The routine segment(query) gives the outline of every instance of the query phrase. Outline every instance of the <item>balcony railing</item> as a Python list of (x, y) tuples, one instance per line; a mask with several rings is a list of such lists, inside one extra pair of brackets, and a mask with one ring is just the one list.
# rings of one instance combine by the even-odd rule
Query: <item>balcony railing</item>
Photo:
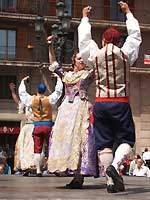
[(33, 47), (35, 46), (29, 45), (26, 46), (28, 47), (16, 47), (18, 48), (14, 47), (1, 47), (0, 45), (0, 60), (2, 61), (6, 60), (11, 61), (23, 61), (32, 62), (36, 62), (37, 58), (36, 56), (37, 54), (37, 50)]
[[(47, 46), (43, 44), (38, 47), (30, 44), (29, 44), (25, 47), (14, 47), (0, 46), (0, 62), (9, 61), (9, 62), (12, 61), (19, 62), (17, 61), (30, 62), (40, 62), (44, 63), (48, 62), (48, 50)], [(64, 50), (63, 61), (65, 63), (71, 63), (72, 50), (70, 47), (70, 50), (66, 49)]]
[[(56, 2), (54, 1), (49, 2), (47, 1), (42, 0), (40, 4), (40, 9), (39, 7), (38, 0), (32, 0), (18, 1), (18, 5), (16, 0), (12, 1), (12, 4), (6, 4), (7, 0), (0, 0), (0, 14), (3, 13), (8, 13), (27, 14), (36, 15), (39, 11), (42, 15), (47, 16), (56, 16)], [(92, 13), (91, 18), (95, 20), (101, 20), (118, 21), (122, 22), (125, 21), (125, 16), (121, 13), (120, 12), (118, 8), (113, 9), (111, 5), (105, 5), (101, 3), (101, 1), (95, 5), (92, 5), (93, 9)], [(141, 23), (150, 23), (149, 16), (150, 9), (149, 7), (145, 8), (143, 4), (141, 2), (141, 6), (137, 7), (135, 2), (134, 7), (130, 7), (132, 11)], [(80, 18), (82, 9), (85, 5), (82, 3), (74, 3), (72, 6), (72, 11), (71, 9), (72, 14), (72, 18)]]
[(37, 14), (38, 12), (42, 12), (40, 13), (46, 16), (49, 15), (56, 15), (56, 5), (55, 1), (51, 2), (52, 3), (47, 3), (43, 0), (43, 2), (42, 0), (39, 7), (39, 1), (37, 0), (32, 0), (18, 1), (18, 3), (17, 5), (17, 1), (12, 1), (11, 6), (8, 2), (7, 4), (7, 0), (0, 0), (0, 12), (14, 13), (27, 14)]

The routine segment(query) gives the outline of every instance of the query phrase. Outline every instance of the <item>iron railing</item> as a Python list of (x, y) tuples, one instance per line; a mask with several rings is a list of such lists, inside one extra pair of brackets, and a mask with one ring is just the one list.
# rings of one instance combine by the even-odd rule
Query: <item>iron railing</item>
[[(16, 0), (12, 1), (11, 0), (12, 4), (4, 3), (8, 1), (6, 0), (0, 0), (0, 15), (1, 13), (5, 13), (28, 14), (35, 15), (40, 12), (44, 16), (55, 16), (56, 14), (56, 5), (55, 1), (50, 2), (42, 0), (39, 6), (39, 0), (32, 0), (18, 1)], [(123, 13), (119, 13), (121, 12), (117, 6), (113, 7), (111, 2), (110, 5), (105, 5), (101, 3), (101, 1), (100, 0), (98, 5), (93, 4), (95, 3), (90, 3), (93, 9), (92, 13), (91, 18), (97, 20), (120, 21), (121, 22), (125, 21), (125, 17)], [(140, 6), (136, 6), (136, 1), (135, 4), (130, 7), (132, 11), (141, 23), (148, 24), (150, 23), (149, 15), (150, 9), (150, 7), (145, 8), (144, 4), (140, 3), (142, 4)], [(71, 11), (68, 12), (72, 14), (72, 18), (81, 18), (82, 8), (87, 5), (84, 5), (83, 3), (79, 3), (77, 4), (73, 4), (72, 7)], [(110, 0), (110, 2), (112, 1), (114, 0)]]

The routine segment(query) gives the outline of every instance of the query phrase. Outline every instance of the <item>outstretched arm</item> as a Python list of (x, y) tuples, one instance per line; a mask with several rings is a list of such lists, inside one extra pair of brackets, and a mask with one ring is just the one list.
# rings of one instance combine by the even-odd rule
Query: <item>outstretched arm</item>
[[(54, 40), (53, 36), (49, 36), (48, 38), (47, 36), (47, 42), (49, 46), (48, 49), (49, 47), (49, 59), (51, 65), (55, 60), (55, 56), (53, 48), (53, 38)], [(44, 69), (44, 65), (41, 65), (39, 68), (39, 70), (42, 76), (44, 83), (46, 86), (49, 93), (51, 93), (51, 89), (47, 78), (46, 75), (47, 71), (45, 70)], [(48, 70), (53, 71), (53, 69), (49, 70), (51, 69)]]
[(30, 106), (32, 102), (32, 96), (31, 95), (27, 93), (26, 88), (24, 81), (26, 81), (29, 77), (30, 76), (25, 76), (27, 77), (23, 78), (19, 86), (19, 96), (21, 100), (26, 106)]
[(124, 53), (128, 56), (131, 67), (137, 59), (138, 58), (139, 48), (142, 41), (140, 29), (139, 24), (137, 20), (133, 15), (130, 10), (127, 3), (120, 1), (119, 4), (122, 11), (122, 12), (126, 14), (127, 19), (126, 23), (128, 34), (128, 36), (122, 48), (121, 48)]
[(53, 46), (54, 40), (54, 36), (50, 35), (52, 36), (48, 36), (47, 38), (47, 42), (49, 46), (49, 59), (50, 65), (49, 69), (51, 72), (55, 72), (56, 73), (62, 78), (64, 74), (64, 72), (62, 68), (56, 60), (56, 59)]
[(94, 40), (92, 40), (91, 31), (91, 24), (89, 22), (89, 16), (92, 8), (90, 7), (92, 6), (88, 6), (84, 8), (83, 7), (82, 13), (82, 17), (81, 22), (78, 28), (78, 43), (79, 51), (85, 64), (90, 67), (93, 67), (93, 62), (97, 53), (98, 47)]
[(56, 104), (60, 97), (61, 97), (63, 89), (63, 84), (59, 76), (55, 73), (52, 75), (57, 78), (57, 82), (55, 87), (55, 91), (50, 95), (49, 94), (49, 98), (48, 96), (50, 104), (54, 104), (52, 105)]
[(49, 46), (49, 60), (50, 64), (54, 63), (56, 60), (56, 59), (53, 46), (54, 38), (54, 36), (52, 35), (47, 37), (47, 42)]
[(47, 37), (47, 42), (49, 46), (49, 59), (50, 65), (49, 70), (53, 72), (59, 67), (59, 65), (57, 61), (56, 60), (56, 59), (53, 46), (54, 40), (54, 36), (52, 35)]
[(14, 101), (18, 106), (19, 103), (19, 98), (16, 93), (15, 90), (15, 84), (14, 83), (10, 83), (9, 86), (11, 93), (12, 97)]

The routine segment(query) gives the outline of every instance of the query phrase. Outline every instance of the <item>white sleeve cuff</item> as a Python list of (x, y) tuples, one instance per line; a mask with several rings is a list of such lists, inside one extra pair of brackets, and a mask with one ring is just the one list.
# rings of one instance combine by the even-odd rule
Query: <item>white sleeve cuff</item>
[(56, 68), (58, 68), (59, 65), (57, 61), (55, 61), (50, 65), (49, 70), (52, 72), (54, 72)]

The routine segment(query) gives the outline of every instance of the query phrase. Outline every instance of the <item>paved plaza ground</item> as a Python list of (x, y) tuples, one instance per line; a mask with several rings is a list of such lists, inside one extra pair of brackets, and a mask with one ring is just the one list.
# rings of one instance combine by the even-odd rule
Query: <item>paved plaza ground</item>
[(48, 177), (25, 177), (12, 175), (6, 176), (8, 175), (2, 176), (1, 174), (0, 179), (0, 200), (9, 200), (7, 199), (16, 200), (135, 200), (133, 199), (140, 200), (150, 200), (150, 178), (142, 177), (131, 177), (125, 176), (124, 179), (126, 190), (127, 191), (113, 194), (108, 194), (106, 190), (105, 178), (99, 178), (95, 179), (91, 177), (86, 177), (85, 180), (84, 186), (82, 190), (78, 189), (79, 190), (69, 190), (64, 188), (64, 185), (70, 181), (73, 177), (58, 177), (54, 176)]

